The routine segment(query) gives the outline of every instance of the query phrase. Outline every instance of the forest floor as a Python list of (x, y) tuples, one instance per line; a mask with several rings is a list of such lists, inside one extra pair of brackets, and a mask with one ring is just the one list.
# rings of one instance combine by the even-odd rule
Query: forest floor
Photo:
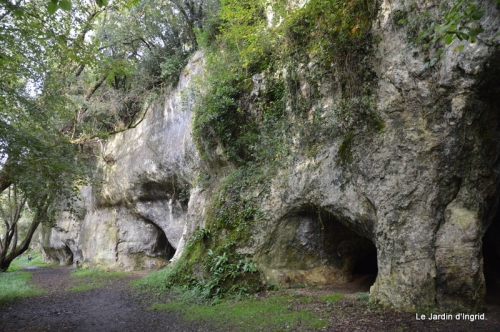
[[(264, 314), (258, 314), (249, 322), (242, 317), (239, 323), (234, 320), (213, 319), (192, 315), (188, 309), (179, 309), (183, 305), (171, 306), (166, 310), (151, 310), (150, 306), (159, 301), (159, 297), (149, 294), (139, 293), (130, 286), (130, 282), (145, 275), (145, 272), (118, 274), (109, 278), (97, 278), (93, 286), (75, 283), (74, 268), (65, 266), (55, 266), (42, 268), (28, 267), (33, 276), (31, 281), (46, 292), (42, 294), (20, 299), (16, 301), (0, 305), (0, 331), (93, 331), (236, 331), (368, 331), (500, 331), (500, 304), (494, 297), (486, 306), (484, 320), (468, 321), (454, 319), (446, 320), (417, 320), (415, 316), (425, 313), (401, 313), (373, 308), (366, 303), (366, 293), (372, 281), (364, 277), (359, 277), (349, 284), (338, 286), (288, 289), (262, 293), (253, 299), (264, 310), (267, 299), (280, 298), (279, 306), (286, 306), (285, 310), (295, 313), (304, 312), (306, 316), (295, 316), (293, 324), (289, 324), (278, 321), (274, 324), (262, 325), (263, 320), (270, 319)], [(312, 317), (320, 317), (321, 325), (309, 324), (304, 317)], [(215, 308), (216, 311), (230, 311), (222, 308)]]

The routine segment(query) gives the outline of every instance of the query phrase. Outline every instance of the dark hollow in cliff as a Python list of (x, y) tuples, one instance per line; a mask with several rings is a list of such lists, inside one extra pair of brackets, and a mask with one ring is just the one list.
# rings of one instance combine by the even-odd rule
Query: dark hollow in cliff
[(343, 283), (362, 278), (372, 285), (377, 274), (377, 253), (375, 245), (369, 240), (359, 235), (339, 221), (334, 215), (313, 206), (305, 206), (284, 216), (263, 249), (259, 259), (268, 270), (274, 275), (272, 279), (281, 285), (307, 284), (320, 285)]
[(174, 255), (176, 250), (174, 249), (168, 240), (164, 232), (162, 231), (158, 237), (157, 239), (156, 248), (155, 252), (159, 254), (159, 256), (163, 256), (168, 260), (170, 260)]
[[(500, 53), (498, 49), (484, 64), (483, 71), (479, 78), (476, 88), (478, 99), (484, 103), (489, 115), (486, 119), (490, 126), (490, 131), (484, 130), (482, 134), (484, 140), (483, 149), (489, 152), (489, 154), (498, 156), (500, 152)], [(486, 295), (485, 300), (487, 304), (493, 304), (500, 305), (500, 203), (490, 225), (487, 229), (482, 239), (483, 270), (486, 286)], [(493, 159), (494, 161), (492, 168), (498, 179), (500, 161)], [(488, 128), (486, 123), (479, 128)]]
[(45, 256), (45, 259), (50, 261), (59, 263), (61, 265), (72, 265), (73, 263), (73, 253), (70, 248), (66, 245), (64, 245), (56, 248), (46, 247), (42, 247), (42, 250)]
[(151, 257), (162, 257), (167, 260), (170, 260), (174, 255), (176, 250), (174, 248), (170, 243), (163, 229), (156, 224), (152, 221), (142, 216), (142, 220), (146, 223), (153, 227), (156, 233), (155, 241), (151, 248)]
[(500, 211), (497, 212), (491, 224), (487, 230), (483, 238), (483, 245), (482, 250), (484, 266), (484, 274), (486, 285), (486, 303), (500, 305), (500, 243), (498, 240), (500, 237)]
[(368, 287), (367, 291), (369, 291), (369, 286), (373, 285), (375, 281), (378, 271), (377, 256), (377, 252), (376, 248), (374, 244), (370, 242), (370, 243), (367, 247), (365, 253), (364, 251), (365, 257), (361, 256), (355, 263), (352, 272), (353, 277), (355, 278), (359, 276), (364, 279), (364, 282)]

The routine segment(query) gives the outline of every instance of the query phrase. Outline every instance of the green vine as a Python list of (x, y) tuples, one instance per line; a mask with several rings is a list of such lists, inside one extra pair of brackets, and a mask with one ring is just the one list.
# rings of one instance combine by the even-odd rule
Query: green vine
[[(443, 2), (439, 11), (440, 15), (438, 18), (434, 17), (429, 12), (425, 12), (420, 15), (409, 15), (407, 12), (400, 10), (393, 12), (393, 22), (400, 26), (405, 26), (409, 28), (410, 34), (409, 39), (410, 43), (409, 47), (421, 46), (425, 51), (433, 46), (441, 42), (448, 46), (457, 40), (460, 42), (454, 49), (456, 51), (462, 51), (464, 47), (464, 42), (475, 43), (484, 31), (480, 24), (480, 21), (487, 11), (473, 0), (456, 0), (451, 2), (451, 6), (448, 2)], [(425, 62), (424, 67), (433, 67), (441, 58), (444, 52), (444, 48), (440, 47), (432, 58)], [(482, 42), (493, 46), (498, 45), (499, 32), (491, 38)], [(497, 0), (497, 5), (500, 5), (500, 0)]]

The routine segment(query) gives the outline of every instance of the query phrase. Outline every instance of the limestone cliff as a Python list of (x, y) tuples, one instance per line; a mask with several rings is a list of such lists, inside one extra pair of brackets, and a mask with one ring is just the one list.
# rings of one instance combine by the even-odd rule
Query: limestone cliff
[(43, 252), (46, 258), (65, 263), (71, 263), (98, 268), (136, 269), (162, 267), (173, 257), (184, 230), (191, 183), (194, 179), (197, 156), (190, 134), (190, 126), (192, 97), (189, 90), (190, 81), (201, 74), (202, 54), (197, 52), (183, 71), (176, 88), (169, 91), (158, 100), (153, 101), (147, 108), (144, 118), (136, 128), (114, 135), (110, 140), (97, 142), (100, 146), (99, 167), (102, 171), (98, 178), (102, 185), (82, 188), (80, 206), (76, 209), (79, 213), (75, 214), (63, 213), (56, 227), (43, 230)]
[[(446, 46), (439, 62), (430, 68), (426, 65), (438, 49), (409, 48), (410, 28), (398, 24), (400, 17), (415, 15), (412, 11), (438, 10), (425, 2), (381, 1), (363, 42), (371, 46), (353, 58), (364, 62), (360, 70), (340, 68), (349, 64), (334, 62), (326, 72), (319, 59), (307, 54), (296, 62), (267, 69), (241, 80), (241, 90), (230, 93), (237, 118), (225, 125), (223, 116), (204, 117), (198, 109), (193, 122), (188, 83), (201, 76), (201, 54), (195, 55), (181, 77), (178, 87), (167, 95), (165, 104), (152, 104), (143, 122), (136, 128), (115, 136), (104, 144), (103, 154), (108, 161), (102, 163), (105, 183), (99, 188), (83, 188), (85, 216), (62, 218), (56, 227), (45, 233), (44, 248), (46, 255), (64, 262), (76, 261), (93, 266), (136, 268), (163, 266), (174, 254), (185, 270), (199, 278), (210, 279), (210, 255), (235, 260), (239, 270), (247, 258), (255, 262), (266, 284), (325, 284), (351, 281), (352, 274), (368, 266), (377, 276), (369, 294), (371, 301), (405, 310), (427, 307), (455, 308), (463, 306), (478, 310), (483, 305), (486, 289), (485, 274), (495, 282), (500, 251), (496, 243), (500, 220), (496, 215), (499, 193), (500, 115), (499, 102), (500, 52), (487, 42), (465, 43), (462, 51), (455, 51), (458, 41)], [(498, 11), (493, 2), (483, 1), (488, 13), (478, 22), (484, 29), (484, 41), (499, 32)], [(196, 149), (191, 136), (194, 122)], [(351, 74), (354, 80), (345, 79), (344, 74)]]

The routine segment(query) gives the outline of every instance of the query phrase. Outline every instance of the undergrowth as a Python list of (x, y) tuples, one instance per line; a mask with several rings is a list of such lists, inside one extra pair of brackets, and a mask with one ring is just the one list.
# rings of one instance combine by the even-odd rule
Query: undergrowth
[[(216, 187), (208, 205), (205, 228), (197, 229), (188, 242), (180, 260), (161, 271), (154, 272), (134, 284), (138, 287), (158, 294), (170, 290), (182, 295), (184, 299), (196, 302), (201, 301), (216, 302), (224, 297), (242, 298), (254, 293), (262, 288), (263, 282), (256, 265), (249, 256), (238, 253), (238, 249), (244, 247), (250, 239), (252, 228), (260, 224), (264, 216), (258, 205), (257, 193), (263, 192), (269, 189), (263, 184), (269, 173), (262, 172), (257, 168), (247, 166), (238, 168), (227, 175)], [(253, 193), (248, 195), (249, 190)]]
[(134, 281), (132, 285), (143, 291), (159, 295), (170, 291), (183, 301), (191, 303), (216, 303), (225, 297), (242, 299), (256, 292), (261, 286), (260, 275), (255, 264), (247, 258), (240, 257), (227, 248), (231, 246), (227, 245), (216, 253), (210, 250), (203, 256), (201, 264), (193, 269), (193, 265), (184, 260), (176, 263), (162, 270), (153, 272), (138, 281)]

